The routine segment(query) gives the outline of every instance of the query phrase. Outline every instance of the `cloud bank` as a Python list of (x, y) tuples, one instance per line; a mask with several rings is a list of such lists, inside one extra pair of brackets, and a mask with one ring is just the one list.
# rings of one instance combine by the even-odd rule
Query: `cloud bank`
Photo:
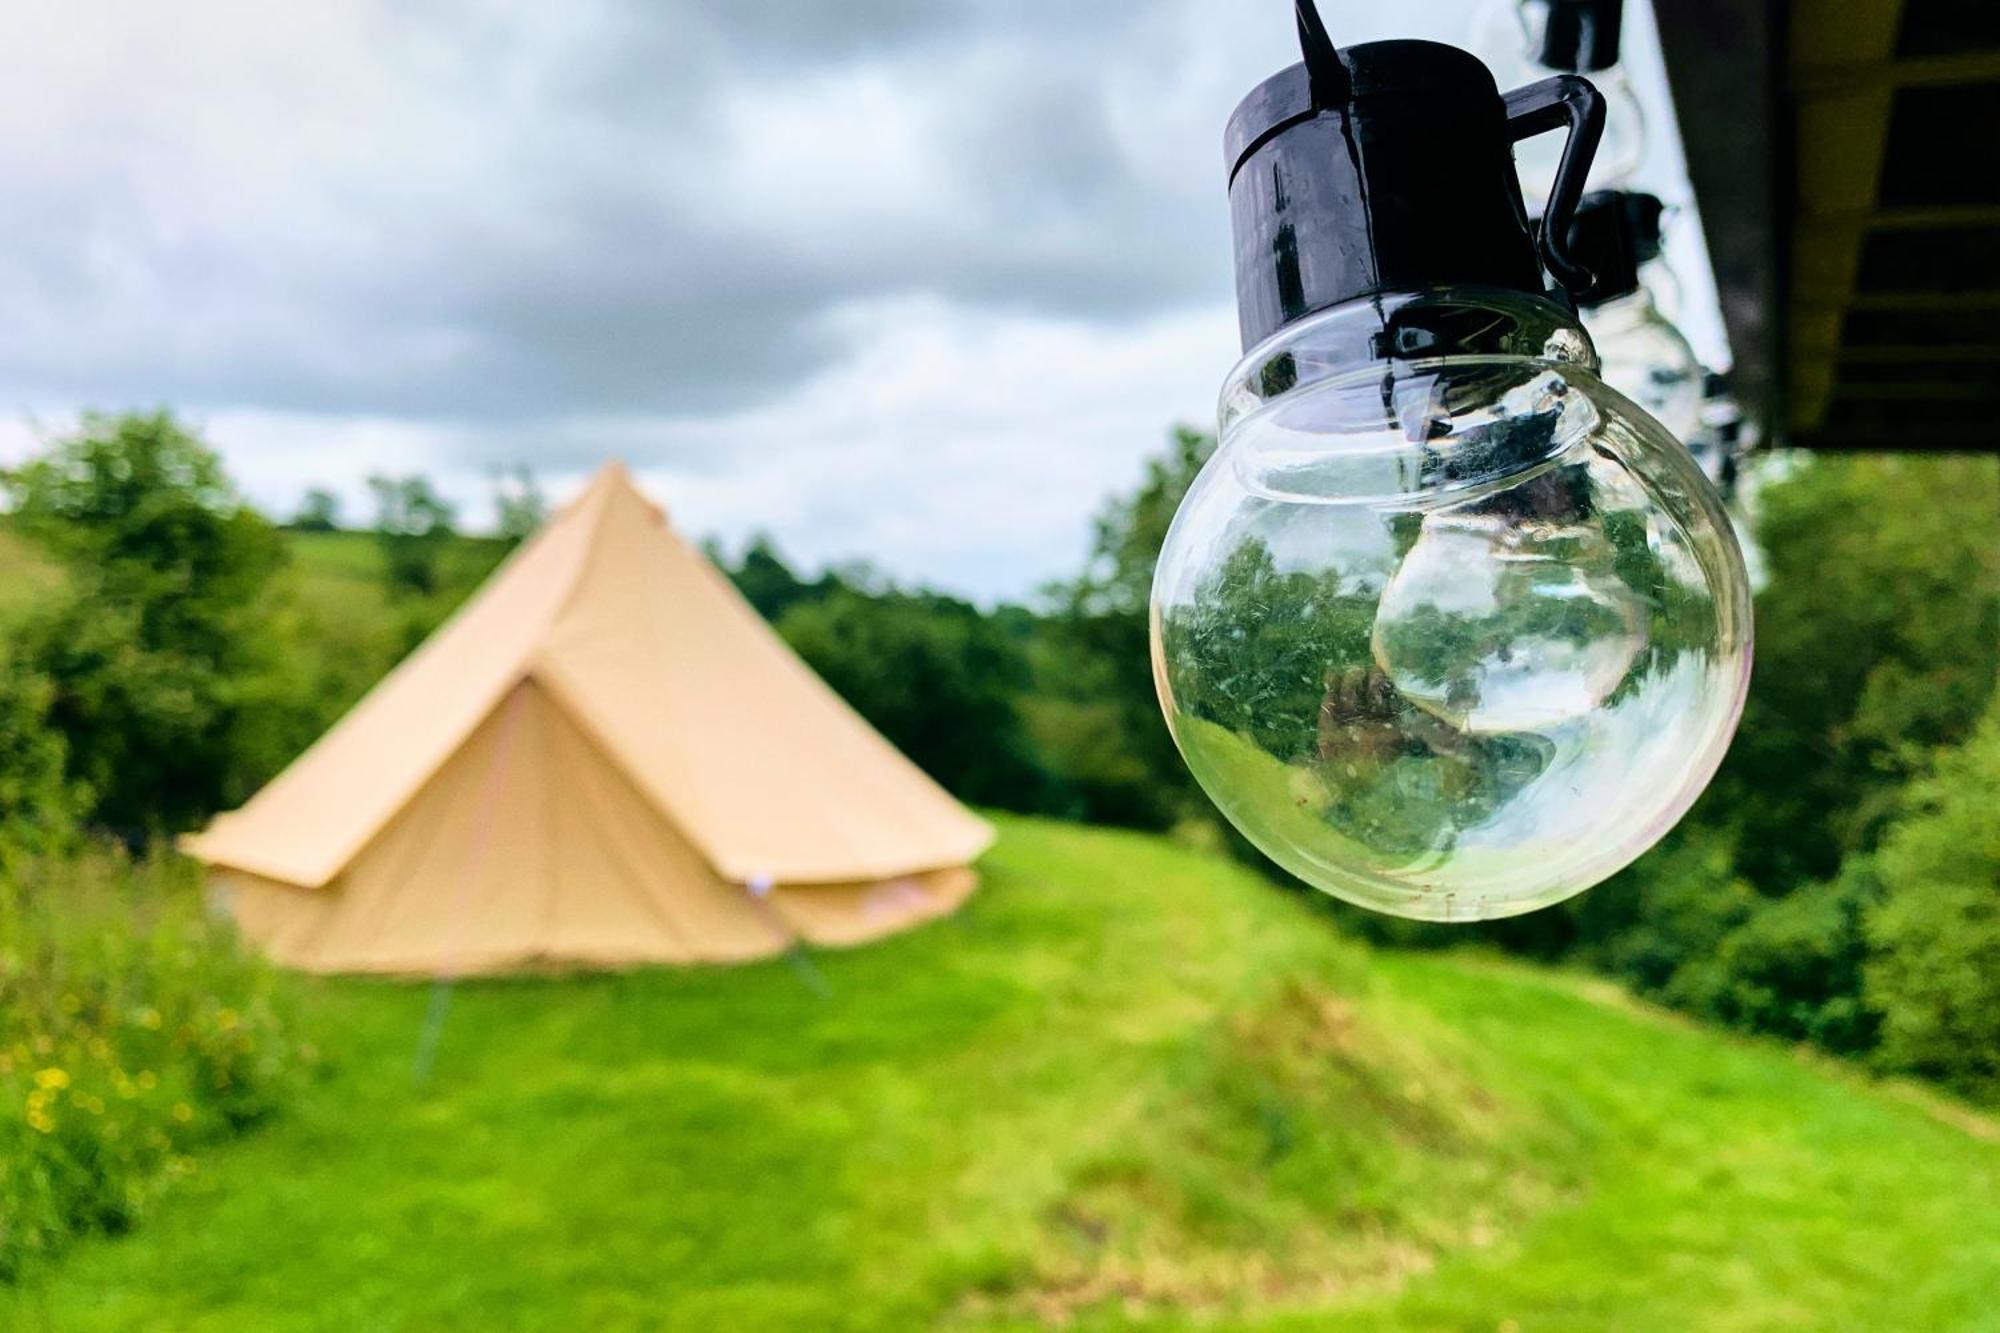
[[(626, 457), (691, 532), (770, 532), (805, 561), (867, 556), (896, 574), (988, 596), (1018, 595), (1079, 561), (1091, 511), (1176, 419), (1205, 420), (1235, 349), (1219, 130), (1238, 96), (1293, 56), (1288, 6), (1193, 0), (1078, 5), (1047, 0), (678, 0), (577, 0), (551, 7), (478, 0), (302, 0), (281, 7), (226, 0), (166, 9), (102, 0), (29, 0), (9, 13), (0, 69), (0, 449), (31, 448), (34, 418), (59, 427), (81, 408), (170, 405), (203, 423), (258, 502), (284, 513), (311, 484), (358, 496), (370, 470), (426, 470), (475, 511), (491, 465), (528, 462), (561, 494), (604, 456)], [(1349, 38), (1389, 35), (1413, 20), (1381, 5), (1327, 6)], [(1468, 4), (1427, 5), (1419, 35), (1464, 37)]]

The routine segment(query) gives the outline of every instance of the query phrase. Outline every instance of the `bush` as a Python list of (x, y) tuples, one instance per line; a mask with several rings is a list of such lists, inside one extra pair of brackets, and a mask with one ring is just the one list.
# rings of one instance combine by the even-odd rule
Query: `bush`
[(1870, 859), (1853, 860), (1838, 879), (1762, 903), (1745, 923), (1722, 938), (1714, 953), (1685, 964), (1668, 987), (1668, 999), (1712, 1020), (1793, 1040), (1810, 1041), (1836, 1053), (1853, 1054), (1869, 1050), (1877, 1040), (1878, 1016), (1863, 998), (1863, 974), (1868, 952), (1863, 920), (1883, 892)]
[(1891, 829), (1877, 859), (1887, 894), (1866, 925), (1874, 956), (1866, 970), (1866, 996), (1882, 1013), (1881, 1059), (1887, 1067), (1936, 1078), (1975, 1096), (2000, 1099), (2000, 707), (1994, 707), (1972, 740), (1943, 757), (1932, 776), (1914, 787), (1907, 815)]
[(33, 858), (0, 879), (0, 1279), (10, 1278), (75, 1235), (127, 1229), (164, 1187), (191, 1170), (198, 1146), (253, 1123), (284, 1103), (314, 1058), (295, 1035), (275, 975), (240, 949), (232, 933), (203, 913), (194, 866), (173, 856), (132, 862), (119, 851), (99, 847), (65, 858)]
[(1677, 999), (1684, 970), (1713, 957), (1725, 939), (1752, 919), (1761, 904), (1756, 892), (1736, 874), (1734, 850), (1728, 839), (1702, 829), (1686, 830), (1602, 888), (1577, 905), (1576, 913), (1595, 919), (1587, 934), (1586, 957), (1603, 969), (1622, 978), (1641, 993), (1668, 1000)]
[(75, 848), (81, 797), (66, 779), (66, 748), (61, 735), (50, 727), (48, 713), (55, 693), (52, 684), (44, 677), (14, 663), (0, 660), (0, 874), (4, 874), (26, 857), (61, 854)]

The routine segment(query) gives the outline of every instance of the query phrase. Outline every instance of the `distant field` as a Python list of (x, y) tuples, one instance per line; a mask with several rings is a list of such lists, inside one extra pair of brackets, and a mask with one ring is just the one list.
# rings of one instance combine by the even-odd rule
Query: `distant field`
[[(373, 533), (355, 531), (323, 532), (287, 532), (298, 577), (317, 595), (365, 596), (379, 603), (384, 599), (386, 559), (378, 538)], [(442, 563), (442, 592), (460, 596), (477, 587), (507, 553), (503, 543), (486, 537), (460, 536), (451, 540)]]
[[(301, 655), (297, 666), (325, 685), (329, 722), (480, 585), (507, 554), (504, 544), (492, 538), (462, 535), (451, 538), (439, 563), (439, 588), (428, 597), (391, 589), (386, 577), (387, 561), (377, 535), (369, 532), (285, 532), (291, 559), (270, 588), (280, 631), (290, 633)], [(0, 517), (0, 633), (63, 588), (64, 571)]]
[[(385, 603), (385, 558), (376, 534), (363, 531), (312, 532), (286, 531), (294, 576), (315, 597), (360, 597), (379, 607)], [(0, 516), (0, 620), (24, 610), (61, 585), (62, 570)], [(444, 591), (458, 596), (478, 585), (506, 554), (504, 545), (495, 539), (477, 536), (453, 537), (443, 563)]]
[(344, 981), (310, 986), (318, 1039), (338, 1068), (285, 1120), (207, 1160), (199, 1178), (130, 1237), (95, 1242), (0, 1304), (0, 1324), (65, 1330), (802, 1329), (1686, 1330), (1995, 1328), (2000, 1276), (2000, 1145), (1991, 1122), (1904, 1088), (1876, 1086), (1785, 1049), (1708, 1032), (1629, 1002), (1604, 984), (1487, 960), (1374, 954), (1339, 938), (1312, 907), (1231, 866), (1154, 839), (1009, 818), (982, 892), (961, 918), (859, 953), (818, 956), (815, 979), (787, 965), (458, 987), (432, 1078), (414, 1087), (410, 1068), (430, 989)]

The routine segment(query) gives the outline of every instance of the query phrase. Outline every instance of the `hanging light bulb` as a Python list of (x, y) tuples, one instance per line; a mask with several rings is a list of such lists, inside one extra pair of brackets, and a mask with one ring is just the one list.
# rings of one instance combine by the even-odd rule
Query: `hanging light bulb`
[[(1502, 96), (1477, 58), (1438, 43), (1386, 41), (1335, 51), (1308, 0), (1297, 0), (1307, 60), (1258, 87), (1233, 116), (1228, 137), (1244, 357), (1223, 387), (1220, 447), (1190, 490), (1160, 554), (1151, 614), (1155, 677), (1168, 723), (1194, 775), (1229, 820), (1284, 868), (1339, 898), (1408, 918), (1466, 920), (1514, 915), (1576, 895), (1632, 861), (1677, 820), (1712, 775), (1734, 731), (1750, 664), (1750, 601), (1741, 556), (1713, 489), (1670, 433), (1600, 379), (1595, 352), (1561, 288), (1589, 288), (1567, 244), (1603, 107), (1587, 80), (1562, 76)], [(1566, 126), (1570, 132), (1540, 240), (1531, 232), (1509, 150), (1515, 140)]]
[[(1617, 188), (1629, 181), (1642, 164), (1646, 146), (1646, 115), (1621, 59), (1623, 0), (1485, 0), (1476, 14), (1473, 29), (1475, 47), (1502, 86), (1530, 82), (1563, 73), (1586, 74), (1604, 100), (1606, 109), (1604, 132), (1584, 187), (1589, 190)], [(1520, 178), (1525, 198), (1536, 212), (1546, 200), (1559, 162), (1560, 148), (1551, 142), (1529, 142), (1519, 149)]]
[(1685, 335), (1660, 312), (1641, 273), (1660, 260), (1663, 204), (1653, 195), (1624, 191), (1603, 191), (1584, 196), (1569, 227), (1568, 246), (1576, 261), (1591, 272), (1592, 281), (1575, 294), (1583, 321), (1600, 355), (1602, 380), (1637, 403), (1687, 446), (1699, 435), (1707, 376)]

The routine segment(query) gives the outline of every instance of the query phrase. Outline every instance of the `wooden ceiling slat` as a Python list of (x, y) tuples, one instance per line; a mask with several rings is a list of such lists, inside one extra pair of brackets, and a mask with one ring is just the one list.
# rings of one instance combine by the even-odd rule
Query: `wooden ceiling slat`
[(1981, 51), (1948, 56), (1905, 59), (1862, 60), (1849, 63), (1792, 67), (1792, 90), (1796, 96), (1807, 99), (1830, 95), (1843, 96), (1867, 90), (1989, 82), (2000, 79), (2000, 52)]
[(1700, 212), (1707, 231), (1739, 376), (1753, 388), (1745, 403), (1773, 438), (1807, 448), (1991, 452), (2000, 446), (2000, 237), (2000, 16), (1963, 6), (2000, 6), (2000, 0), (1653, 0)]
[(2000, 363), (2000, 343), (1982, 344), (1875, 345), (1845, 346), (1836, 340), (1831, 342), (1793, 343), (1793, 354), (1829, 358), (1847, 365), (1903, 364), (1938, 364), (1942, 365)]
[[(1798, 96), (1793, 112), (1794, 196), (1830, 210), (1861, 213), (1875, 210), (1893, 103), (1893, 85), (1835, 80), (1816, 96)], [(1874, 68), (1894, 62), (1903, 0), (1823, 0), (1793, 8), (1788, 35), (1795, 93), (1800, 65), (1828, 69)], [(1863, 236), (1856, 228), (1793, 229), (1790, 271), (1791, 291), (1820, 293), (1827, 304), (1844, 306), (1858, 284)], [(1824, 332), (1828, 323), (1794, 307), (1786, 328), (1794, 349), (1785, 357), (1789, 426), (1798, 432), (1816, 429), (1825, 421), (1838, 380), (1835, 360), (1797, 350), (1798, 341)]]
[(1872, 292), (1860, 293), (1825, 290), (1810, 290), (1796, 293), (1792, 300), (1796, 309), (1871, 310), (1917, 311), (2000, 310), (2000, 292), (1985, 291), (1935, 292)]
[(1811, 208), (1802, 207), (1796, 219), (1798, 227), (1815, 229), (1915, 230), (1987, 225), (2000, 226), (2000, 205), (1945, 205), (1925, 207), (1886, 207), (1847, 209), (1822, 209), (1817, 200)]

